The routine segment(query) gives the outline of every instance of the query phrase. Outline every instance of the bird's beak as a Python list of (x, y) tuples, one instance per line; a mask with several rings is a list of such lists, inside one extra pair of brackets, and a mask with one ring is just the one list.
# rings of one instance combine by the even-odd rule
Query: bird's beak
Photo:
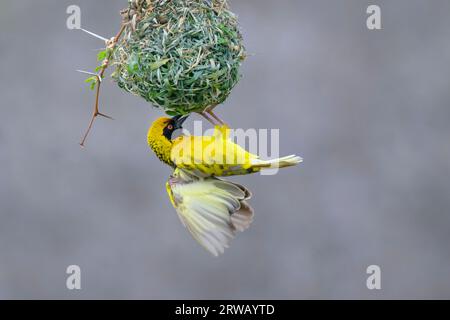
[(174, 123), (174, 128), (176, 129), (180, 129), (184, 128), (182, 126), (185, 121), (186, 121), (189, 116), (190, 115), (186, 115), (182, 116), (176, 116), (172, 118), (172, 119)]

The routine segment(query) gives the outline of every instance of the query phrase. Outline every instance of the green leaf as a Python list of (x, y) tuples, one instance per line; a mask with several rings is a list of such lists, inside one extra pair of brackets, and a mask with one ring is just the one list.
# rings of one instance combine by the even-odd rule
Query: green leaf
[(107, 50), (100, 51), (97, 56), (98, 61), (102, 61), (106, 59), (108, 55), (108, 50), (106, 49)]
[(95, 87), (98, 81), (98, 80), (97, 76), (93, 76), (88, 78), (85, 80), (85, 84), (86, 83), (90, 84), (90, 89), (93, 90), (94, 90)]
[(158, 69), (166, 64), (171, 60), (169, 59), (163, 59), (161, 60), (160, 60), (150, 64), (151, 71), (157, 70)]
[(97, 82), (98, 79), (97, 76), (93, 76), (88, 78), (85, 80), (86, 83)]

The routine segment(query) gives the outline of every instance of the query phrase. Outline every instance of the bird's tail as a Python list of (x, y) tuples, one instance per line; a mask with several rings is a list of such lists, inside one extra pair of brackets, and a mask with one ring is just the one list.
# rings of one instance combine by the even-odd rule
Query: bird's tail
[(275, 169), (288, 167), (297, 165), (298, 164), (303, 162), (303, 159), (301, 157), (294, 155), (284, 157), (280, 158), (271, 160), (265, 160), (255, 159), (253, 165), (254, 168), (265, 169)]

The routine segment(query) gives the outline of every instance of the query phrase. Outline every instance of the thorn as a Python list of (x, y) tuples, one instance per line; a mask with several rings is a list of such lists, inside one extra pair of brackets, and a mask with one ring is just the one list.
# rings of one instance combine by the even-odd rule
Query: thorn
[(102, 78), (99, 74), (87, 71), (81, 70), (76, 70), (77, 72), (93, 76), (96, 76), (98, 78), (99, 82), (102, 82)]
[(115, 119), (111, 117), (102, 113), (98, 112), (97, 115), (111, 120), (113, 120)]
[(77, 72), (85, 74), (94, 76), (98, 76), (98, 74), (92, 72), (81, 70), (76, 70)]
[(86, 33), (92, 36), (101, 40), (105, 41), (105, 43), (109, 41), (109, 39), (106, 39), (106, 38), (96, 34), (90, 31), (86, 30), (82, 28), (79, 29)]

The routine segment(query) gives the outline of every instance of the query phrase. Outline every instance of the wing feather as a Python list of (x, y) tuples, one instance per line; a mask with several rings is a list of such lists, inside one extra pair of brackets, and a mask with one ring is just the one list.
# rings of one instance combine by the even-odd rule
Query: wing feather
[(207, 178), (199, 177), (180, 169), (176, 169), (167, 184), (167, 190), (172, 203), (176, 209), (181, 221), (196, 241), (212, 254), (216, 256), (223, 253), (235, 236), (237, 231), (243, 231), (249, 227), (253, 219), (253, 210), (246, 201), (250, 198), (251, 194), (245, 187), (235, 184), (231, 182), (211, 177)]

